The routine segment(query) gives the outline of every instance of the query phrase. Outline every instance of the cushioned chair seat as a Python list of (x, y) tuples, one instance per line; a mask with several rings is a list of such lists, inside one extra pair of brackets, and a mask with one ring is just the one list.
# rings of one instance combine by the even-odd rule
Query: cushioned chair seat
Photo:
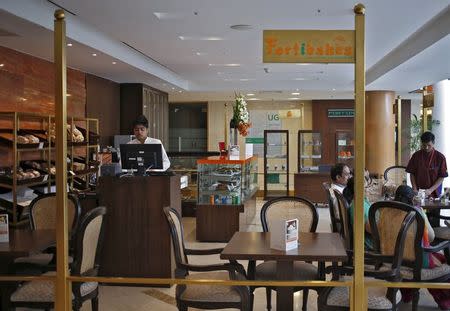
[(433, 230), (435, 234), (435, 238), (441, 239), (444, 240), (450, 240), (450, 227), (434, 227)]
[[(293, 279), (298, 280), (317, 280), (318, 276), (318, 272), (317, 267), (312, 264), (307, 263), (303, 262), (294, 262), (294, 274)], [(276, 261), (267, 261), (256, 266), (255, 273), (255, 278), (258, 280), (276, 280)]]
[[(32, 255), (31, 255), (27, 257), (20, 257), (15, 259), (13, 263), (26, 263), (44, 266), (50, 264), (54, 256), (54, 254), (40, 253)], [(73, 259), (70, 255), (68, 259), (70, 265), (73, 261)]]
[[(442, 264), (444, 265), (431, 269), (421, 269), (421, 277), (422, 281), (431, 280), (435, 279), (448, 274), (450, 273), (450, 266), (446, 264)], [(402, 267), (400, 271), (402, 278), (408, 280), (412, 280), (413, 278), (413, 269), (408, 267)]]
[[(16, 302), (54, 302), (55, 299), (54, 294), (54, 281), (32, 281), (25, 283), (16, 290), (11, 296), (11, 301)], [(98, 286), (98, 282), (85, 282), (80, 286), (81, 295), (85, 296), (89, 294), (95, 290)], [(49, 272), (42, 275), (55, 275), (55, 272)], [(72, 298), (74, 297), (72, 294)]]
[[(386, 298), (386, 288), (378, 288), (370, 287), (368, 290), (368, 309), (392, 309), (392, 304), (390, 300)], [(332, 288), (328, 295), (327, 301), (327, 305), (330, 306), (349, 307), (349, 287), (336, 287)], [(401, 295), (400, 291), (397, 291), (396, 300), (397, 305), (401, 299)], [(366, 278), (366, 280), (374, 280), (376, 279), (370, 278)]]
[[(238, 292), (231, 286), (223, 286), (217, 285), (213, 286), (199, 285), (186, 285), (185, 291), (181, 294), (180, 299), (187, 301), (206, 302), (240, 302), (241, 298)], [(229, 273), (225, 271), (223, 272), (208, 272), (191, 274), (186, 277), (186, 279), (208, 279), (229, 280)]]

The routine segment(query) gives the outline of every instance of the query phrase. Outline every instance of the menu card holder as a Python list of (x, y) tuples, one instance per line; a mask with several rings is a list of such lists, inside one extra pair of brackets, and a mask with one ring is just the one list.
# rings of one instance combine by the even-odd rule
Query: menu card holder
[(0, 214), (0, 242), (9, 242), (9, 232), (8, 219), (8, 215), (6, 214)]
[(270, 248), (280, 250), (287, 251), (298, 247), (298, 219), (284, 220), (280, 220), (272, 221), (270, 225)]

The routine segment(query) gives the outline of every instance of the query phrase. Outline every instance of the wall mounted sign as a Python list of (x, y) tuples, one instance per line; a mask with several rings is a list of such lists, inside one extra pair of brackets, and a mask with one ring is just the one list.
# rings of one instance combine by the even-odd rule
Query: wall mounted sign
[(350, 117), (354, 117), (354, 109), (328, 109), (328, 117), (331, 118), (335, 118)]
[(355, 30), (263, 30), (263, 63), (355, 63)]

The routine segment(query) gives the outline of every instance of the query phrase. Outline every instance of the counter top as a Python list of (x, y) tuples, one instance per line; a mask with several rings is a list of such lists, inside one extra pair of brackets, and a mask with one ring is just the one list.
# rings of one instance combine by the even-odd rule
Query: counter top
[(238, 158), (234, 158), (230, 159), (230, 157), (226, 156), (211, 156), (205, 158), (199, 159), (197, 160), (197, 164), (244, 164), (257, 159), (257, 156), (253, 156), (249, 157), (242, 156)]

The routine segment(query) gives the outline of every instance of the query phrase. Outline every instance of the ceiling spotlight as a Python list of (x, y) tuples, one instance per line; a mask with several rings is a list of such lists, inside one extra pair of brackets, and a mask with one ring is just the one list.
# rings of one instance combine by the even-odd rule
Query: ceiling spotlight
[(71, 43), (67, 43), (68, 48), (69, 47), (72, 47), (74, 45)]
[(222, 66), (227, 67), (239, 67), (240, 65), (241, 64), (233, 63), (230, 63), (226, 64), (208, 64), (209, 66), (216, 67)]
[(291, 93), (291, 95), (300, 95), (300, 93), (298, 92), (295, 92)]
[(182, 93), (182, 90), (177, 91), (180, 93)]
[(198, 56), (203, 56), (208, 54), (204, 52), (203, 52), (196, 52), (195, 54)]
[(255, 96), (255, 94), (251, 93), (249, 93), (245, 95), (249, 96)]
[(297, 100), (301, 98), (298, 97), (290, 97), (292, 98), (288, 98), (288, 100)]
[(173, 90), (175, 90), (175, 87), (170, 88)]
[(113, 65), (117, 64), (114, 60), (112, 63)]
[(231, 29), (236, 30), (243, 31), (247, 30), (251, 30), (253, 27), (251, 25), (245, 24), (238, 24), (230, 26)]
[(5, 65), (2, 63), (1, 62), (0, 67), (3, 67)]
[(92, 53), (92, 56), (96, 57), (98, 55), (96, 53)]
[(334, 88), (332, 88), (332, 91), (336, 91), (336, 89)]

